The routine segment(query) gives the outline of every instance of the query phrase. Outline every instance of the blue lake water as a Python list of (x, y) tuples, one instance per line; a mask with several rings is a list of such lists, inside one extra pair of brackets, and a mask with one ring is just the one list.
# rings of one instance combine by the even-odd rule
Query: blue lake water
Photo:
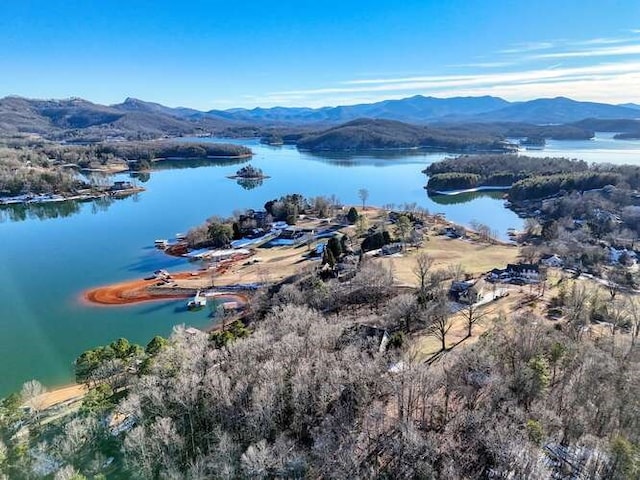
[[(142, 184), (147, 190), (141, 194), (106, 205), (87, 203), (70, 206), (51, 206), (26, 210), (0, 210), (0, 350), (0, 397), (19, 388), (23, 382), (35, 378), (50, 386), (72, 381), (72, 360), (83, 351), (123, 336), (144, 345), (155, 334), (168, 335), (175, 324), (203, 326), (209, 322), (208, 311), (186, 312), (183, 301), (156, 302), (126, 307), (97, 307), (83, 304), (80, 300), (82, 290), (122, 280), (142, 277), (157, 269), (180, 270), (188, 266), (187, 261), (168, 257), (152, 247), (155, 238), (172, 238), (177, 232), (184, 232), (213, 215), (228, 216), (235, 210), (261, 207), (266, 201), (288, 193), (300, 193), (308, 197), (334, 194), (345, 204), (359, 204), (358, 189), (365, 188), (370, 192), (368, 203), (372, 205), (416, 203), (432, 212), (443, 212), (451, 220), (464, 224), (477, 220), (488, 224), (503, 235), (509, 227), (519, 228), (523, 222), (504, 207), (500, 192), (488, 192), (431, 201), (424, 190), (426, 179), (421, 172), (428, 164), (444, 157), (445, 153), (400, 152), (382, 155), (314, 155), (297, 151), (294, 147), (269, 147), (252, 140), (234, 140), (252, 148), (256, 154), (250, 162), (272, 177), (254, 189), (246, 189), (226, 177), (238, 169), (239, 162), (184, 162), (164, 165), (165, 169), (153, 171)], [(640, 145), (632, 143), (633, 149), (619, 149), (616, 158), (638, 164)], [(577, 157), (594, 154), (589, 143), (568, 148), (558, 155)], [(562, 146), (549, 141), (548, 151), (526, 153), (555, 155)], [(617, 161), (605, 151), (606, 161)]]

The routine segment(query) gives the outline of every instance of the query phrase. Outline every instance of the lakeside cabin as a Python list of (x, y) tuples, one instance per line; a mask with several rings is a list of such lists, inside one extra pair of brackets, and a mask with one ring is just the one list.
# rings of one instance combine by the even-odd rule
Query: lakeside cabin
[(117, 192), (125, 190), (129, 190), (133, 188), (133, 186), (131, 182), (127, 181), (115, 181), (109, 188), (110, 193), (111, 192)]

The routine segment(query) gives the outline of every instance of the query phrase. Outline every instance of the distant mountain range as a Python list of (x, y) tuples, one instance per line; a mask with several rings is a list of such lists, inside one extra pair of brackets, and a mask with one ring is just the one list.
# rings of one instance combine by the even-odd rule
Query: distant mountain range
[(562, 97), (521, 102), (509, 102), (501, 98), (489, 96), (441, 98), (418, 96), (398, 100), (388, 100), (370, 104), (317, 108), (290, 108), (284, 107), (201, 111), (187, 108), (173, 108), (128, 97), (123, 103), (106, 106), (75, 98), (63, 100), (36, 100), (13, 96), (0, 99), (0, 133), (36, 133), (51, 137), (68, 139), (77, 136), (84, 138), (118, 136), (149, 138), (165, 135), (217, 134), (235, 129), (249, 135), (267, 127), (297, 126), (315, 130), (363, 118), (395, 120), (413, 124), (442, 124), (514, 122), (538, 125), (572, 123), (587, 119), (604, 120), (625, 120), (640, 119), (640, 105), (632, 104), (617, 105), (589, 102), (581, 102)]
[(618, 105), (590, 102), (581, 102), (563, 97), (547, 99), (539, 99), (523, 102), (509, 102), (501, 98), (492, 96), (439, 98), (418, 96), (398, 100), (390, 100), (369, 104), (320, 108), (316, 109), (273, 107), (275, 108), (236, 109), (223, 111), (213, 110), (203, 114), (225, 119), (248, 122), (269, 123), (296, 123), (301, 124), (314, 123), (337, 124), (360, 118), (388, 119), (418, 124), (440, 122), (448, 123), (473, 122), (516, 122), (538, 124), (561, 123), (570, 123), (589, 118), (602, 119), (640, 119), (639, 106), (634, 104)]
[(165, 135), (174, 136), (214, 131), (234, 125), (233, 120), (217, 120), (214, 116), (197, 118), (188, 118), (198, 114), (196, 110), (175, 109), (156, 104), (128, 98), (123, 104), (107, 106), (97, 104), (78, 98), (59, 100), (37, 100), (11, 96), (0, 99), (0, 133), (6, 134), (25, 133), (41, 134), (50, 138), (70, 140), (77, 137), (84, 139), (124, 136), (128, 138), (154, 138)]

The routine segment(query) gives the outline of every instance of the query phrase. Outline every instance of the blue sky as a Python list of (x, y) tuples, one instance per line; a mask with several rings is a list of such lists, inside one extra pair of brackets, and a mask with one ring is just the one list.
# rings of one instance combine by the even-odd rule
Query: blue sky
[(38, 98), (82, 97), (100, 103), (117, 103), (129, 96), (174, 106), (186, 106), (201, 109), (266, 106), (317, 106), (350, 104), (422, 94), (442, 97), (491, 94), (514, 100), (559, 96), (612, 103), (640, 102), (640, 0), (512, 0), (382, 1), (286, 0), (232, 1), (0, 0), (0, 96), (12, 94)]

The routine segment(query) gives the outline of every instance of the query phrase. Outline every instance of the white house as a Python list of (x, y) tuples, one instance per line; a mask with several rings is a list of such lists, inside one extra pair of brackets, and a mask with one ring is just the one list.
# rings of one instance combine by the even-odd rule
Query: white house
[(556, 254), (553, 254), (553, 255), (543, 258), (539, 261), (544, 265), (550, 267), (554, 267), (558, 268), (563, 266), (564, 264), (563, 260)]
[(631, 263), (636, 263), (637, 259), (637, 255), (635, 251), (631, 250), (627, 250), (626, 248), (621, 249), (617, 249), (614, 247), (608, 247), (608, 258), (611, 264), (615, 264), (620, 263), (621, 259), (627, 258)]

